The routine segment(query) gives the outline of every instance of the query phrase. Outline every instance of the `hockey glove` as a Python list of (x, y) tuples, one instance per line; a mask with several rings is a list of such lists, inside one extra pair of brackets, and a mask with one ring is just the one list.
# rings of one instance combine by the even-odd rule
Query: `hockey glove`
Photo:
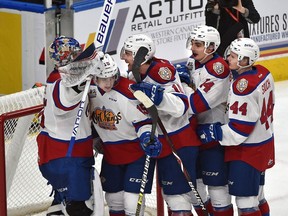
[(159, 85), (152, 84), (147, 82), (140, 82), (142, 83), (133, 84), (130, 86), (132, 90), (137, 91), (137, 90), (141, 90), (143, 92), (152, 100), (155, 105), (159, 105), (162, 102), (163, 98), (164, 88), (163, 88)]
[(190, 78), (190, 73), (186, 65), (182, 65), (178, 64), (176, 65), (175, 66), (175, 67), (179, 75), (181, 82), (183, 82), (187, 84), (188, 86), (191, 83)]
[(145, 132), (143, 133), (142, 133), (139, 139), (140, 139), (140, 144), (146, 155), (150, 156), (151, 157), (156, 157), (160, 155), (162, 149), (162, 145), (161, 143), (155, 135), (154, 138), (151, 142), (151, 132)]
[(208, 143), (212, 141), (221, 141), (223, 137), (223, 133), (221, 128), (221, 124), (218, 122), (219, 123), (209, 124), (205, 124), (198, 126), (197, 131), (197, 133), (202, 143), (204, 144)]

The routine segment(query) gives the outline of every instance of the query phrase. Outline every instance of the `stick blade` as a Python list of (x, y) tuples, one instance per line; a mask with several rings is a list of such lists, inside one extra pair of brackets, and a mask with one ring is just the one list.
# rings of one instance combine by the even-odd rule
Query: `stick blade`
[(141, 78), (139, 70), (142, 63), (143, 63), (148, 52), (148, 49), (145, 47), (140, 47), (137, 52), (134, 58), (134, 60), (132, 68), (132, 72), (134, 77), (136, 81), (137, 82), (141, 82)]

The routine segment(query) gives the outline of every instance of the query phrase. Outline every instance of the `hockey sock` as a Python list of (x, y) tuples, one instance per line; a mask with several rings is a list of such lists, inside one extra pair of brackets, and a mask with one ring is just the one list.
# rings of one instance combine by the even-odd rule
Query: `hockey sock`
[(199, 206), (194, 206), (194, 210), (195, 210), (198, 216), (205, 216), (205, 214), (201, 207)]
[[(209, 214), (209, 216), (214, 216), (213, 212), (214, 212), (212, 204), (210, 199), (208, 199), (205, 203), (206, 208)], [(201, 206), (197, 205), (199, 206), (194, 206), (194, 210), (195, 210), (198, 216), (205, 216), (205, 214), (202, 209)]]
[(206, 206), (206, 208), (209, 214), (209, 216), (214, 216), (214, 211), (211, 201), (211, 199), (208, 199), (205, 204)]
[(172, 211), (172, 212), (171, 216), (193, 216), (192, 212), (190, 211), (183, 211), (179, 210), (181, 211)]
[(239, 216), (262, 216), (260, 210), (257, 208), (247, 208), (245, 209), (238, 209), (239, 211)]
[(122, 211), (109, 211), (109, 215), (112, 216), (125, 216), (125, 214), (124, 210)]
[(168, 216), (171, 216), (172, 215), (172, 211), (168, 206)]
[(262, 199), (259, 203), (259, 208), (261, 212), (262, 216), (270, 216), (270, 210), (268, 202), (267, 203), (266, 199)]
[(229, 205), (225, 207), (214, 207), (214, 211), (213, 212), (214, 216), (233, 216), (234, 212), (233, 209), (233, 205), (231, 205), (233, 204)]

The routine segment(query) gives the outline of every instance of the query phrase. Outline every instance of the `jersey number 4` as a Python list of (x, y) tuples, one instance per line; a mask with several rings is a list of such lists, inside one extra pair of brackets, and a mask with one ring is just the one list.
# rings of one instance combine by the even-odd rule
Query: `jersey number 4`
[[(273, 95), (272, 91), (270, 91), (269, 96), (267, 103), (266, 102), (265, 98), (263, 98), (263, 100), (261, 112), (260, 121), (262, 125), (265, 124), (266, 131), (268, 128), (269, 130), (270, 125), (268, 121), (269, 121), (269, 117), (271, 117), (271, 124), (273, 121), (273, 110), (274, 106), (273, 101)], [(230, 110), (234, 111), (233, 112), (233, 114), (238, 114), (239, 111), (242, 114), (240, 115), (246, 116), (247, 114), (247, 102), (244, 103), (240, 105), (238, 101), (236, 101), (230, 106)]]

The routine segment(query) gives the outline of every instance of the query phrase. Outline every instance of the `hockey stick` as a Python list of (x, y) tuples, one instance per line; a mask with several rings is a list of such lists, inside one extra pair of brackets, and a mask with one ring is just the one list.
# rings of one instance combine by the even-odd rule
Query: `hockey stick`
[(100, 21), (97, 28), (97, 34), (95, 33), (90, 33), (85, 46), (88, 47), (94, 41), (95, 46), (97, 51), (103, 51), (104, 45), (108, 34), (109, 28), (110, 23), (112, 18), (112, 14), (116, 3), (116, 0), (105, 0), (103, 6), (102, 13), (101, 11)]
[[(133, 93), (136, 99), (137, 99), (142, 103), (149, 113), (152, 120), (152, 125), (150, 141), (146, 146), (153, 142), (155, 133), (156, 131), (158, 115), (158, 112), (156, 107), (153, 103), (142, 91), (138, 90)], [(148, 172), (150, 164), (150, 156), (146, 155), (143, 174), (142, 176), (139, 195), (137, 203), (136, 214), (136, 216), (139, 216), (140, 214), (144, 196), (144, 192), (147, 181)], [(141, 64), (144, 60), (144, 58), (146, 55), (148, 51), (146, 48), (140, 47), (134, 58), (134, 60), (132, 68), (132, 72), (137, 82), (141, 82), (140, 72), (140, 68)]]
[[(111, 19), (113, 10), (117, 0), (105, 0), (104, 2), (99, 24), (97, 30), (97, 34), (95, 42), (95, 46), (97, 51), (101, 51), (103, 48), (106, 40)], [(94, 166), (94, 177), (92, 181), (93, 183), (93, 192), (94, 202), (93, 211), (93, 215), (97, 216), (104, 215), (104, 202), (103, 191), (100, 179), (99, 174)], [(86, 78), (86, 82), (82, 98), (80, 103), (79, 108), (75, 122), (73, 128), (71, 137), (67, 154), (67, 157), (71, 157), (76, 137), (80, 123), (82, 115), (85, 103), (89, 90), (92, 77), (91, 75)], [(86, 43), (86, 47), (90, 46)]]
[[(175, 157), (180, 167), (182, 172), (188, 183), (194, 195), (202, 209), (203, 212), (205, 216), (209, 215), (208, 214), (207, 210), (203, 201), (199, 193), (193, 184), (192, 180), (188, 172), (183, 163), (176, 150), (173, 143), (166, 130), (160, 118), (158, 117), (157, 116), (157, 121), (160, 128), (165, 137), (165, 138), (169, 145), (173, 154)], [(132, 72), (135, 79), (137, 83), (141, 82), (140, 68), (141, 64), (144, 60), (148, 52), (148, 49), (144, 47), (140, 47), (134, 58), (134, 64), (133, 62)], [(143, 93), (147, 98), (146, 100), (150, 100), (147, 95)]]
[[(150, 141), (147, 145), (148, 145), (153, 142), (156, 129), (158, 116), (158, 112), (156, 107), (153, 103), (142, 91), (138, 90), (133, 93), (136, 99), (138, 99), (144, 106), (147, 110), (151, 117), (152, 121), (152, 125)], [(138, 198), (136, 212), (136, 216), (139, 216), (140, 214), (141, 209), (143, 201), (144, 196), (144, 192), (147, 181), (148, 172), (150, 164), (150, 156), (148, 155), (146, 155), (144, 167), (144, 169), (141, 181), (139, 196)]]

